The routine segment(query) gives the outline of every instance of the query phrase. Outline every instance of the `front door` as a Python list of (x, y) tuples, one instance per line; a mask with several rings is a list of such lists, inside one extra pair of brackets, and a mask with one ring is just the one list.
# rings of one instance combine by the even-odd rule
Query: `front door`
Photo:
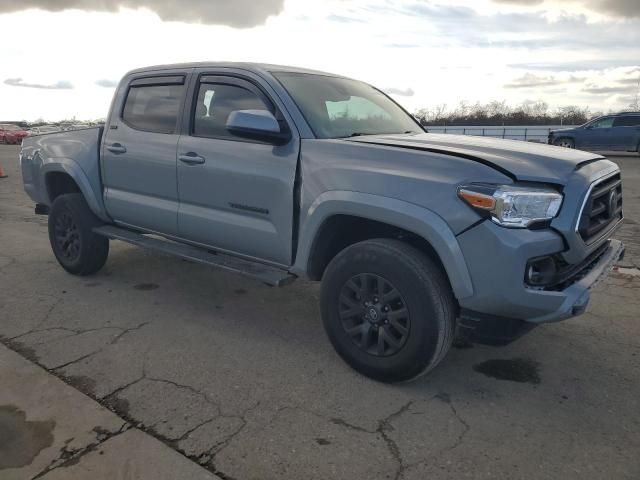
[(592, 150), (607, 150), (611, 148), (612, 140), (611, 136), (614, 118), (612, 117), (605, 117), (597, 120), (588, 125), (584, 132), (582, 145), (577, 145), (577, 148), (584, 148)]
[(178, 200), (176, 170), (176, 150), (179, 136), (177, 129), (185, 93), (185, 74), (161, 77), (139, 78), (131, 80), (126, 94), (116, 101), (105, 133), (102, 155), (102, 165), (105, 205), (108, 213), (116, 222), (164, 234), (177, 235), (177, 222)]
[(289, 143), (277, 146), (266, 142), (236, 137), (227, 130), (226, 123), (230, 113), (237, 110), (269, 110), (278, 117), (283, 128), (289, 127), (273, 101), (258, 85), (244, 79), (221, 76), (203, 76), (198, 80), (194, 90), (188, 130), (180, 138), (178, 146), (178, 186), (180, 203), (178, 218), (179, 237), (218, 249), (283, 265), (290, 265), (292, 260), (292, 237), (294, 209), (294, 185), (300, 140), (294, 135)]

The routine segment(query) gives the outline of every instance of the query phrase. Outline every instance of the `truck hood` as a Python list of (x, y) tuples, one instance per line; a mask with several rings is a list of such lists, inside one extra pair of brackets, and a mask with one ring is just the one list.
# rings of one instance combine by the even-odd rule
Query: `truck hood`
[(442, 134), (421, 133), (419, 134), (400, 134), (363, 136), (350, 138), (348, 141), (436, 153), (464, 158), (484, 164), (509, 176), (515, 180), (541, 182), (565, 185), (574, 171), (584, 164), (603, 159), (600, 155), (582, 151), (516, 140), (507, 140), (485, 137)]

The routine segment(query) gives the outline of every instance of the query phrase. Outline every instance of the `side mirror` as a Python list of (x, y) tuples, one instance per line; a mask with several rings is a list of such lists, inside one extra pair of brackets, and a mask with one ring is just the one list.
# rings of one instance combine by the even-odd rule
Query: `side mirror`
[(594, 128), (594, 127), (593, 125), (589, 125), (585, 127), (585, 129), (590, 130)]
[(226, 125), (227, 129), (233, 134), (241, 137), (264, 141), (278, 145), (282, 145), (286, 143), (290, 140), (290, 134), (287, 132), (282, 132), (279, 123), (272, 113), (266, 110), (238, 110), (232, 112), (228, 117)]

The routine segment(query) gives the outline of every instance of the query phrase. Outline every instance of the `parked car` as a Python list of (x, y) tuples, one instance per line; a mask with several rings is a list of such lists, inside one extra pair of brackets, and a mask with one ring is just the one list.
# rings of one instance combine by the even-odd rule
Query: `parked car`
[(44, 126), (34, 127), (30, 129), (29, 135), (39, 135), (59, 132), (63, 130), (57, 126), (53, 125), (46, 125)]
[(107, 260), (111, 238), (250, 276), (279, 287), (301, 276), (321, 282), (320, 307), (325, 330), (338, 353), (356, 370), (373, 378), (390, 382), (409, 380), (432, 369), (446, 355), (456, 334), (482, 342), (506, 343), (536, 325), (574, 317), (586, 311), (591, 287), (604, 277), (625, 251), (621, 242), (611, 238), (622, 221), (622, 181), (619, 166), (597, 154), (517, 141), (425, 133), (414, 118), (376, 87), (339, 76), (295, 68), (253, 64), (205, 63), (141, 68), (126, 74), (116, 91), (106, 126), (25, 139), (20, 157), (25, 190), (36, 204), (36, 213), (48, 214), (50, 244), (60, 265), (75, 276), (98, 272)]
[(0, 124), (0, 143), (7, 144), (20, 144), (24, 138), (28, 135), (27, 131), (21, 127), (15, 125), (5, 124)]
[(632, 151), (640, 152), (640, 112), (627, 112), (618, 114), (599, 117), (579, 127), (568, 129), (553, 130), (549, 134), (548, 143), (563, 147), (590, 150)]

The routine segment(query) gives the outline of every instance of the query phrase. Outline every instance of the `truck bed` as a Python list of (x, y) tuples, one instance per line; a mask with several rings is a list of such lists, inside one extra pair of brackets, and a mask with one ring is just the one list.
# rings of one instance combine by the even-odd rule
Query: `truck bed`
[(100, 149), (103, 127), (90, 127), (90, 128), (30, 136), (25, 138), (22, 145), (20, 160), (25, 190), (36, 204), (50, 206), (49, 193), (47, 189), (47, 174), (57, 172), (70, 174), (85, 195), (89, 193), (97, 204), (88, 199), (91, 208), (98, 214), (103, 210), (100, 180)]

